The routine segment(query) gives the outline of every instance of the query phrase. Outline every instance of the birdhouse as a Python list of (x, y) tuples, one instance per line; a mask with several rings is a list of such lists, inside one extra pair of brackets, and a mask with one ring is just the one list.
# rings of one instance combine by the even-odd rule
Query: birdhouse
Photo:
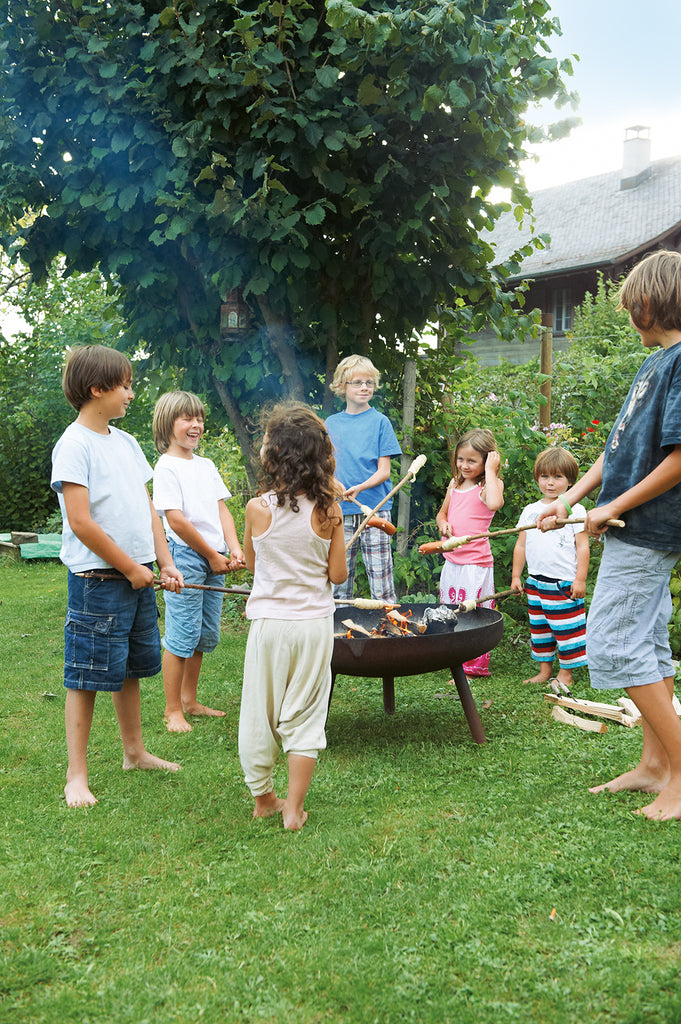
[(248, 307), (244, 300), (240, 289), (235, 289), (228, 293), (220, 308), (220, 333), (221, 337), (241, 331), (248, 327)]

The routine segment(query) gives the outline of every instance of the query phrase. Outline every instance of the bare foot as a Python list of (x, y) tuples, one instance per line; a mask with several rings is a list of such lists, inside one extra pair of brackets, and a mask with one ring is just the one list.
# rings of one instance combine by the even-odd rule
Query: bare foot
[(178, 763), (167, 761), (150, 754), (144, 749), (140, 756), (136, 758), (124, 754), (123, 770), (136, 769), (141, 769), (145, 770), (154, 769), (161, 769), (171, 771), (179, 771), (181, 766)]
[(668, 784), (652, 803), (634, 812), (651, 820), (663, 821), (681, 819), (681, 786)]
[(596, 794), (607, 791), (613, 793), (623, 791), (637, 791), (655, 793), (661, 793), (667, 784), (669, 773), (659, 775), (651, 770), (642, 768), (640, 765), (633, 769), (604, 784), (589, 788), (589, 793)]
[(192, 726), (186, 720), (182, 711), (169, 712), (171, 713), (166, 712), (164, 716), (164, 721), (169, 732), (185, 733), (192, 731)]
[(298, 831), (304, 826), (308, 818), (308, 812), (304, 810), (300, 811), (291, 811), (284, 806), (283, 811), (283, 820), (284, 828), (291, 831)]
[(530, 678), (523, 680), (523, 684), (543, 684), (547, 682), (551, 677), (550, 671), (545, 674), (541, 672), (534, 676)]
[(253, 818), (269, 818), (282, 811), (285, 803), (283, 799), (277, 797), (273, 790), (272, 792), (256, 797), (255, 808), (253, 814)]
[(197, 702), (190, 705), (183, 705), (183, 709), (184, 713), (194, 716), (205, 716), (224, 717), (226, 716), (226, 712), (208, 707)]
[(92, 806), (99, 803), (90, 790), (87, 779), (78, 777), (66, 782), (64, 790), (67, 807), (81, 807)]

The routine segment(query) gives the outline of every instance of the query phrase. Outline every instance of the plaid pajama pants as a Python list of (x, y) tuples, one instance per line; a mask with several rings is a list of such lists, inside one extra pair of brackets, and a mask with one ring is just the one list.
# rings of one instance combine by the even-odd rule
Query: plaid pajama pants
[[(396, 602), (391, 545), (391, 538), (381, 530), (376, 528), (365, 528), (347, 552), (348, 577), (346, 581), (334, 588), (334, 597), (343, 600), (352, 600), (357, 556), (360, 548), (369, 583), (371, 599)], [(344, 532), (346, 545), (364, 518), (361, 514), (344, 515)], [(378, 515), (389, 522), (392, 522), (390, 512), (381, 511)]]

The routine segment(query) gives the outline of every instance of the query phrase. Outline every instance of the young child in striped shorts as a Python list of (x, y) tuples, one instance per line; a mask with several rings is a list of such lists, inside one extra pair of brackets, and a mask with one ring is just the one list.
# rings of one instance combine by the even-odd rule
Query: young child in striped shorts
[[(573, 669), (586, 665), (586, 619), (584, 599), (589, 558), (589, 543), (583, 524), (574, 523), (546, 533), (536, 529), (520, 532), (514, 549), (511, 587), (517, 593), (527, 593), (528, 601), (532, 658), (540, 664), (538, 673), (523, 682), (544, 684), (554, 680), (563, 689), (571, 687)], [(535, 462), (533, 474), (543, 498), (524, 507), (517, 525), (521, 527), (535, 524), (539, 514), (576, 482), (579, 470), (577, 462), (569, 452), (559, 447), (552, 447), (540, 453)], [(586, 518), (586, 511), (581, 504), (571, 507), (574, 518)], [(560, 669), (556, 676), (551, 675), (557, 649)], [(523, 588), (520, 576), (527, 562), (528, 575)], [(569, 515), (566, 505), (565, 518)]]

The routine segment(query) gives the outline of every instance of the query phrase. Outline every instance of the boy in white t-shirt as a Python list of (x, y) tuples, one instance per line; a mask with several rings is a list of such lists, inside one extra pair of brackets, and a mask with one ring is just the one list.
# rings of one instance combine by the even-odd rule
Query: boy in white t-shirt
[[(245, 566), (232, 515), (224, 502), (231, 496), (212, 461), (195, 453), (204, 430), (205, 408), (200, 399), (190, 392), (178, 391), (165, 393), (156, 403), (153, 420), (154, 441), (161, 456), (156, 465), (153, 477), (153, 503), (164, 521), (170, 551), (187, 584), (224, 588), (225, 572)], [(164, 719), (170, 732), (189, 732), (192, 728), (184, 715), (224, 716), (225, 712), (213, 709), (197, 702), (197, 689), (203, 654), (215, 649), (219, 640), (223, 593), (213, 590), (187, 589), (180, 593), (165, 593), (165, 634), (163, 638), (163, 672), (166, 701)]]
[[(539, 673), (523, 682), (541, 684), (553, 681), (563, 690), (569, 689), (572, 679), (572, 669), (586, 665), (586, 617), (584, 600), (589, 559), (588, 537), (582, 524), (568, 524), (560, 529), (546, 532), (536, 529), (520, 532), (514, 550), (511, 588), (517, 593), (526, 592), (528, 599), (532, 658), (540, 663)], [(541, 499), (525, 507), (517, 525), (522, 527), (534, 524), (542, 511), (575, 483), (579, 472), (577, 462), (569, 452), (559, 447), (552, 447), (540, 453), (535, 462), (533, 473), (542, 495)], [(572, 507), (572, 515), (577, 518), (586, 518), (586, 510), (579, 504)], [(552, 676), (552, 668), (557, 649), (560, 668), (556, 676)], [(528, 569), (528, 576), (523, 587), (520, 576), (526, 562)]]
[(61, 559), (68, 569), (68, 605), (65, 626), (64, 684), (66, 688), (65, 717), (68, 763), (65, 796), (68, 807), (90, 806), (98, 803), (89, 786), (87, 752), (97, 691), (111, 692), (124, 750), (123, 768), (178, 770), (179, 765), (151, 755), (144, 747), (141, 726), (140, 679), (159, 673), (161, 661), (153, 561), (158, 563), (160, 584), (173, 590), (182, 586), (182, 576), (172, 561), (161, 523), (145, 486), (153, 472), (134, 437), (108, 424), (123, 417), (133, 396), (131, 363), (122, 353), (99, 344), (74, 348), (68, 356), (63, 376), (63, 394), (78, 413), (53, 449), (51, 486), (58, 494), (63, 520)]

